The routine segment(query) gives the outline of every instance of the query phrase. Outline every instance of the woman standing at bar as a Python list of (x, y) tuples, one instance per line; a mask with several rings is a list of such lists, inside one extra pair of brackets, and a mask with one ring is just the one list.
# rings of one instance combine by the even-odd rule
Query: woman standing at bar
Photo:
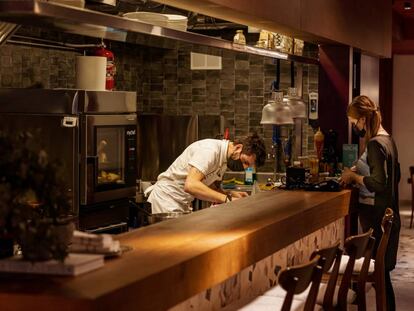
[(387, 298), (387, 310), (395, 310), (395, 298), (389, 272), (395, 268), (396, 263), (400, 226), (400, 221), (398, 197), (398, 185), (400, 178), (400, 170), (398, 160), (398, 152), (394, 141), (381, 125), (381, 113), (375, 103), (368, 96), (356, 96), (348, 107), (347, 112), (347, 116), (353, 127), (354, 132), (360, 137), (365, 138), (365, 143), (367, 156), (366, 160), (369, 167), (369, 176), (361, 176), (346, 167), (342, 175), (342, 181), (347, 184), (356, 183), (367, 188), (371, 192), (375, 193), (373, 202), (371, 204), (359, 203), (358, 210), (360, 223), (364, 232), (373, 228), (376, 241), (373, 256), (375, 256), (378, 245), (382, 235), (381, 224), (382, 218), (387, 207), (393, 208), (394, 214), (394, 220), (388, 245), (385, 257), (385, 278)]

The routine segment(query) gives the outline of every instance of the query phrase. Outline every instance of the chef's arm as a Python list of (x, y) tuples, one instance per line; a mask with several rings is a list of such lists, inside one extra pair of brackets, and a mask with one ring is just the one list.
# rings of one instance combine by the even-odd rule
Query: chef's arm
[(232, 199), (233, 200), (249, 196), (247, 192), (230, 190), (231, 191), (225, 191), (220, 187), (221, 181), (217, 181), (210, 185), (210, 188), (221, 193), (228, 195), (229, 195), (229, 193)]
[(214, 183), (209, 186), (212, 189), (216, 191), (221, 193), (226, 194), (226, 192), (220, 187), (221, 181), (215, 181)]
[(201, 182), (205, 178), (204, 174), (191, 165), (185, 182), (184, 191), (199, 199), (212, 202), (223, 203), (227, 201), (227, 195), (218, 191), (214, 190)]

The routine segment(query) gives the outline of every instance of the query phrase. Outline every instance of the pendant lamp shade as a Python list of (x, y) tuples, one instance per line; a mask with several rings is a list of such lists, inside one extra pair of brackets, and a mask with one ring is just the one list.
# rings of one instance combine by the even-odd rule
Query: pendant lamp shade
[(272, 92), (272, 99), (269, 100), (267, 104), (263, 107), (262, 111), (262, 115), (261, 124), (269, 124), (282, 125), (293, 124), (293, 120), (292, 116), (291, 109), (283, 100), (283, 92)]
[(284, 97), (283, 101), (291, 108), (292, 114), (292, 118), (306, 118), (307, 116), (307, 111), (305, 102), (297, 95), (297, 89), (293, 87), (289, 87), (288, 90), (288, 95)]

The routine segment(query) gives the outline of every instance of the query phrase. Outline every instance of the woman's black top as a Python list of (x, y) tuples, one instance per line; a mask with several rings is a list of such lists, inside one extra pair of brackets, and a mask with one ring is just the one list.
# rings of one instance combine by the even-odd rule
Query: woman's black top
[[(400, 169), (398, 159), (398, 152), (394, 141), (389, 135), (377, 135), (370, 140), (367, 145), (367, 149), (368, 155), (367, 160), (370, 170), (370, 176), (365, 176), (363, 182), (368, 190), (375, 193), (374, 209), (379, 213), (372, 213), (380, 216), (379, 225), (387, 207), (393, 208), (394, 214), (394, 219), (385, 260), (385, 264), (387, 271), (395, 268), (398, 245), (400, 226), (398, 184), (400, 180)], [(369, 214), (364, 217), (370, 217)]]

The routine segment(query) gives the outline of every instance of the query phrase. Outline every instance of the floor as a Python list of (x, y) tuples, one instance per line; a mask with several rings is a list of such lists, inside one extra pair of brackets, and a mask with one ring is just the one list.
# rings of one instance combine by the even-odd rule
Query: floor
[[(409, 229), (411, 210), (411, 206), (406, 206), (400, 206), (400, 213), (402, 222), (402, 226), (400, 234), (400, 241), (398, 253), (398, 260), (396, 268), (391, 275), (393, 282), (394, 289), (396, 297), (396, 311), (410, 311), (414, 310), (414, 233), (414, 227)], [(375, 291), (370, 289), (367, 299), (367, 311), (375, 310)]]

